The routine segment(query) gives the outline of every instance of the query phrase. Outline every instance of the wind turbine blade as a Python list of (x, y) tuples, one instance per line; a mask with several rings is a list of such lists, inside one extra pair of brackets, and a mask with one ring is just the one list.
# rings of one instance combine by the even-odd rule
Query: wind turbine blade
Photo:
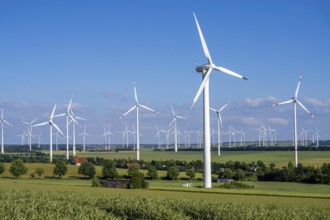
[(286, 104), (291, 103), (295, 100), (292, 99), (290, 100), (289, 100), (282, 102), (270, 105), (272, 106), (276, 106)]
[(303, 105), (300, 101), (296, 100), (299, 105), (314, 119), (316, 119), (314, 115)]
[(172, 112), (174, 116), (176, 115), (173, 109), (172, 105), (170, 106), (172, 111)]
[(74, 117), (77, 119), (86, 121), (88, 120), (80, 117)]
[(155, 110), (143, 105), (139, 104), (139, 106), (150, 111), (155, 112)]
[(28, 125), (31, 124), (25, 121), (22, 121), (23, 123)]
[(136, 105), (134, 105), (134, 106), (120, 117), (121, 118), (123, 118), (124, 117), (132, 111), (138, 106)]
[(217, 112), (217, 110), (213, 108), (210, 107), (210, 111), (211, 110), (215, 112)]
[(9, 121), (4, 120), (2, 121), (11, 126), (14, 126), (8, 122)]
[(220, 125), (222, 125), (222, 120), (220, 112), (218, 115), (220, 121)]
[(212, 67), (210, 67), (207, 72), (199, 89), (193, 101), (193, 103), (191, 107), (192, 108), (194, 104), (195, 104), (203, 90), (205, 86), (209, 79), (209, 77), (212, 71)]
[(66, 115), (66, 113), (61, 114), (55, 115), (52, 117), (56, 118), (57, 117), (61, 117)]
[(228, 103), (227, 102), (224, 106), (219, 109), (219, 113), (220, 112), (230, 104)]
[(302, 74), (300, 74), (300, 75), (297, 87), (295, 93), (295, 99), (297, 99), (300, 86), (300, 85), (302, 78)]
[(72, 96), (68, 105), (67, 112), (68, 114), (71, 108), (73, 97), (74, 96)]
[(182, 119), (188, 119), (186, 117), (178, 116), (176, 116), (177, 118)]
[(31, 122), (30, 124), (33, 124), (37, 119), (35, 119), (32, 121)]
[(134, 94), (136, 103), (138, 103), (138, 100), (136, 88), (136, 83), (134, 80), (133, 84), (134, 88)]
[(53, 126), (63, 135), (64, 135), (57, 125), (54, 123), (52, 123), (52, 127)]
[(52, 119), (54, 116), (55, 111), (56, 107), (56, 103), (51, 114), (50, 118)]
[(42, 123), (38, 123), (40, 124), (33, 125), (33, 127), (44, 126), (42, 125), (46, 125), (50, 122), (44, 122)]
[(177, 118), (174, 118), (169, 125), (169, 128), (171, 126), (176, 119)]
[(247, 80), (247, 78), (243, 77), (243, 76), (232, 71), (223, 67), (218, 66), (214, 66), (213, 68), (219, 71), (227, 74), (238, 78)]
[(212, 64), (212, 60), (208, 49), (202, 32), (196, 16), (195, 13), (193, 13), (197, 27), (201, 41), (203, 49), (205, 55), (208, 60), (209, 64)]

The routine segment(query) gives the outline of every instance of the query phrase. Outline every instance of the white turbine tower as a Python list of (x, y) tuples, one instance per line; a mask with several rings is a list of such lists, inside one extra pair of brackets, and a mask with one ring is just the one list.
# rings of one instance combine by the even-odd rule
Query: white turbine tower
[(276, 106), (284, 104), (293, 103), (294, 124), (294, 140), (295, 158), (295, 167), (299, 166), (298, 165), (298, 151), (297, 129), (297, 125), (296, 106), (297, 102), (314, 120), (315, 118), (315, 117), (301, 102), (297, 99), (300, 85), (302, 78), (302, 74), (300, 74), (300, 76), (297, 87), (295, 93), (294, 97), (292, 99), (282, 102), (274, 104), (271, 106)]
[(221, 133), (220, 129), (222, 125), (221, 112), (224, 108), (226, 108), (227, 105), (228, 107), (229, 102), (227, 103), (218, 110), (217, 110), (213, 108), (209, 108), (217, 114), (218, 128), (217, 136), (218, 140), (218, 156), (222, 155), (221, 154), (220, 152), (221, 144)]
[(194, 99), (193, 104), (194, 105), (202, 92), (203, 90), (203, 112), (204, 118), (203, 122), (204, 132), (204, 188), (212, 188), (211, 171), (211, 164), (210, 129), (210, 114), (209, 109), (210, 111), (209, 104), (209, 77), (213, 69), (227, 74), (236, 77), (243, 79), (247, 79), (246, 78), (232, 71), (222, 67), (217, 66), (213, 63), (208, 49), (200, 27), (195, 15), (194, 13), (195, 20), (205, 55), (209, 63), (197, 66), (196, 71), (202, 73), (203, 79), (202, 83)]
[(33, 128), (32, 124), (38, 119), (34, 119), (34, 120), (29, 123), (30, 122), (22, 121), (23, 123), (28, 125), (28, 131), (27, 136), (28, 134), (29, 149), (31, 152), (32, 146), (31, 148), (32, 143), (31, 145), (32, 141), (32, 135), (33, 137), (32, 132), (32, 126)]
[(90, 137), (88, 136), (90, 136), (86, 131), (86, 124), (84, 127), (84, 131), (78, 136), (83, 136), (83, 150), (85, 153), (86, 149), (85, 145), (86, 141), (86, 136)]
[(156, 111), (144, 105), (140, 104), (139, 105), (136, 89), (136, 84), (137, 83), (133, 82), (134, 90), (135, 101), (135, 105), (129, 110), (120, 117), (121, 118), (125, 117), (128, 114), (135, 109), (136, 109), (136, 133), (137, 131), (136, 140), (137, 144), (136, 151), (137, 156), (136, 157), (137, 160), (140, 160), (140, 142), (139, 125), (139, 107), (143, 108), (150, 111), (154, 112)]
[(169, 125), (169, 128), (174, 122), (174, 142), (175, 152), (179, 151), (178, 150), (178, 138), (177, 133), (178, 135), (177, 128), (177, 124), (176, 120), (179, 119), (187, 119), (187, 118), (180, 116), (176, 115), (174, 111), (172, 106), (170, 106), (172, 111), (173, 117), (173, 119)]
[(72, 142), (73, 140), (73, 157), (77, 156), (76, 155), (76, 142), (75, 138), (76, 140), (75, 124), (78, 124), (77, 120), (75, 119), (87, 121), (88, 120), (80, 117), (75, 116), (73, 112), (72, 107), (70, 109), (70, 115), (72, 118), (71, 122), (69, 124), (72, 122), (73, 123), (72, 127), (73, 125)]
[(73, 120), (75, 119), (71, 116), (70, 111), (73, 98), (73, 96), (72, 96), (68, 105), (67, 109), (65, 113), (54, 116), (55, 117), (67, 116), (66, 117), (66, 137), (65, 135), (66, 139), (66, 159), (69, 160), (69, 126), (70, 123), (69, 120), (70, 117), (72, 121)]
[(26, 131), (25, 131), (20, 135), (16, 135), (21, 138), (21, 146), (25, 145), (24, 144), (25, 137), (26, 135)]
[(10, 126), (14, 126), (13, 125), (9, 123), (9, 122), (4, 119), (3, 112), (3, 108), (2, 110), (1, 117), (2, 133), (1, 148), (1, 154), (5, 153), (4, 152), (4, 123)]
[(58, 130), (62, 135), (63, 135), (62, 131), (59, 128), (53, 121), (55, 111), (56, 107), (56, 105), (55, 105), (51, 114), (49, 118), (49, 121), (48, 121), (34, 125), (32, 126), (35, 127), (41, 126), (49, 124), (50, 126), (50, 163), (52, 163), (53, 154), (52, 149), (52, 135), (53, 135), (52, 131), (53, 125), (57, 131)]

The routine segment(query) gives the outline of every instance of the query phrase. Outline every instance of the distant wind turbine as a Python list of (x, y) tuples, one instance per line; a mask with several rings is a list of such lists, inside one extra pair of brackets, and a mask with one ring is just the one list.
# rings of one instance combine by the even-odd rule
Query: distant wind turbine
[(295, 158), (295, 167), (299, 166), (298, 165), (298, 149), (297, 130), (297, 125), (296, 106), (297, 102), (314, 120), (315, 118), (315, 116), (301, 103), (298, 99), (298, 94), (302, 78), (302, 74), (300, 74), (300, 75), (297, 87), (295, 93), (294, 97), (292, 99), (282, 102), (274, 104), (271, 106), (276, 106), (286, 104), (293, 103), (294, 124), (294, 140)]
[(136, 84), (137, 83), (133, 82), (134, 90), (135, 101), (135, 105), (120, 117), (121, 118), (125, 117), (128, 114), (135, 109), (136, 109), (136, 130), (137, 134), (136, 137), (137, 141), (136, 154), (137, 154), (136, 159), (139, 160), (140, 160), (140, 141), (139, 124), (139, 107), (143, 108), (150, 111), (154, 112), (156, 111), (144, 105), (140, 104), (139, 105), (136, 89)]
[(2, 110), (1, 117), (2, 133), (1, 149), (1, 154), (5, 153), (4, 152), (4, 123), (10, 126), (14, 126), (13, 125), (9, 123), (9, 122), (4, 119), (3, 112), (3, 108)]
[(90, 136), (86, 131), (86, 124), (84, 127), (84, 131), (78, 136), (83, 136), (83, 150), (85, 153), (86, 149), (85, 144), (86, 140), (86, 136), (90, 137), (88, 136)]
[(27, 136), (28, 134), (29, 147), (30, 152), (32, 148), (32, 146), (31, 148), (32, 142), (32, 135), (33, 137), (32, 132), (32, 126), (33, 128), (32, 124), (38, 119), (34, 119), (34, 120), (29, 123), (30, 122), (22, 121), (23, 123), (28, 125), (28, 131)]
[(179, 119), (187, 119), (187, 118), (180, 116), (176, 115), (176, 113), (174, 111), (172, 106), (170, 106), (172, 111), (173, 117), (173, 119), (169, 125), (169, 128), (174, 122), (174, 142), (175, 152), (179, 151), (178, 150), (178, 139), (177, 124), (176, 120)]
[(45, 122), (34, 125), (32, 126), (35, 127), (41, 126), (49, 124), (50, 126), (50, 163), (52, 163), (53, 156), (52, 145), (52, 138), (53, 132), (52, 134), (52, 129), (54, 126), (56, 130), (57, 130), (63, 135), (62, 131), (59, 128), (53, 121), (55, 111), (56, 107), (56, 105), (55, 105), (51, 114), (49, 117), (49, 120)]
[(221, 154), (220, 152), (221, 144), (221, 133), (220, 129), (222, 125), (221, 112), (223, 110), (228, 106), (229, 102), (227, 103), (218, 110), (217, 110), (213, 108), (209, 108), (217, 114), (218, 124), (218, 130), (217, 134), (218, 138), (218, 156), (222, 155)]

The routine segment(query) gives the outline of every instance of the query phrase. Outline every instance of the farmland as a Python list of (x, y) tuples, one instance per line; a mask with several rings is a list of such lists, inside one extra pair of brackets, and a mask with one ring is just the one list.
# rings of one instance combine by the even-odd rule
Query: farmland
[[(51, 219), (65, 218), (96, 219), (192, 219), (270, 219), (274, 218), (287, 219), (307, 219), (330, 219), (330, 185), (275, 182), (244, 182), (248, 185), (253, 185), (254, 189), (229, 189), (219, 188), (220, 183), (214, 183), (212, 189), (203, 189), (202, 174), (198, 172), (195, 180), (187, 180), (184, 172), (180, 173), (179, 180), (170, 181), (161, 179), (166, 176), (166, 171), (158, 171), (159, 180), (148, 180), (150, 188), (137, 190), (95, 188), (91, 186), (91, 181), (78, 174), (78, 166), (68, 165), (68, 173), (61, 179), (53, 177), (54, 164), (32, 163), (25, 163), (29, 170), (28, 173), (15, 180), (8, 171), (11, 163), (4, 163), (6, 168), (0, 179), (1, 201), (6, 201), (1, 209), (5, 210), (14, 203), (20, 201), (20, 204), (30, 204), (30, 207), (17, 206), (8, 212), (2, 211), (1, 219), (18, 219), (25, 215), (32, 219), (37, 219), (33, 210), (42, 210), (41, 214)], [(292, 152), (223, 152), (222, 157), (213, 156), (214, 160), (219, 162), (234, 161), (253, 161), (262, 160), (266, 163), (275, 162), (277, 166), (287, 165), (292, 156)], [(141, 156), (144, 160), (202, 160), (202, 152), (186, 152), (142, 151)], [(317, 166), (322, 165), (320, 161), (329, 162), (329, 152), (314, 152), (300, 152), (301, 162)], [(78, 156), (87, 157), (124, 158), (133, 160), (135, 155), (133, 151), (120, 152), (79, 152)], [(40, 178), (31, 178), (30, 174), (34, 172), (36, 168), (44, 168), (44, 175)], [(127, 169), (117, 169), (120, 175), (127, 175)], [(101, 176), (101, 166), (96, 166), (97, 176)], [(192, 183), (192, 187), (181, 187), (186, 182)], [(8, 198), (14, 199), (12, 204)], [(76, 216), (74, 210), (80, 213)], [(60, 212), (68, 206), (67, 210)]]

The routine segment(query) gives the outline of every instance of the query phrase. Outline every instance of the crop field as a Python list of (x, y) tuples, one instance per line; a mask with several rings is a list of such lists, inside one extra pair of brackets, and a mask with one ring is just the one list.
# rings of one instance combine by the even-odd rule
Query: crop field
[[(53, 177), (54, 164), (32, 163), (25, 164), (29, 169), (28, 173), (17, 179), (13, 178), (9, 171), (10, 163), (4, 163), (5, 171), (0, 177), (0, 201), (3, 205), (0, 209), (0, 219), (23, 219), (27, 217), (31, 219), (155, 219), (287, 219), (330, 219), (330, 185), (274, 182), (244, 182), (248, 185), (253, 185), (254, 189), (228, 189), (220, 188), (220, 183), (213, 183), (213, 189), (202, 189), (203, 181), (197, 180), (161, 180), (166, 175), (166, 171), (158, 171), (159, 180), (148, 180), (149, 188), (136, 190), (99, 188), (91, 187), (91, 181), (78, 174), (78, 166), (68, 165), (68, 173), (60, 179)], [(243, 161), (247, 162), (261, 160), (266, 163), (275, 162), (278, 166), (287, 165), (286, 160), (290, 160), (292, 152), (224, 152), (220, 158), (215, 155), (212, 156), (220, 162), (233, 161)], [(148, 160), (202, 160), (202, 152), (175, 152), (142, 151), (141, 158), (145, 157)], [(319, 161), (329, 162), (329, 152), (300, 152), (300, 160), (312, 165), (318, 166), (324, 163)], [(88, 157), (123, 158), (134, 158), (136, 152), (130, 151), (123, 152), (79, 152), (79, 156)], [(34, 172), (36, 168), (43, 168), (45, 172), (41, 178), (31, 178), (30, 174)], [(127, 175), (127, 169), (117, 169), (120, 175)], [(101, 166), (96, 166), (97, 176), (101, 176)], [(192, 183), (192, 187), (183, 187), (183, 183)], [(198, 173), (195, 179), (202, 178), (202, 174)], [(185, 173), (181, 172), (179, 177), (186, 177)]]
[[(213, 151), (212, 154), (212, 162), (219, 162), (223, 163), (230, 160), (232, 161), (251, 162), (261, 160), (266, 164), (273, 162), (279, 167), (286, 166), (289, 160), (294, 161), (294, 151), (223, 151), (220, 157), (217, 156), (217, 152)], [(167, 160), (182, 160), (186, 161), (199, 160), (203, 160), (203, 151), (179, 151), (176, 153), (172, 151), (163, 151), (141, 150), (140, 155), (141, 159), (148, 161), (154, 160), (158, 161)], [(299, 162), (305, 165), (309, 165), (320, 166), (324, 163), (330, 163), (330, 151), (301, 151), (297, 153), (299, 157)], [(77, 152), (77, 156), (84, 157), (102, 157), (110, 159), (135, 159), (137, 154), (133, 151), (121, 151), (117, 152), (113, 151), (109, 151), (107, 152)], [(54, 151), (54, 154), (65, 154), (65, 151)], [(47, 151), (42, 151), (45, 153), (50, 153)]]
[[(97, 188), (90, 187), (91, 181), (87, 180), (57, 179), (22, 179), (0, 178), (0, 198), (1, 202), (0, 219), (21, 219), (25, 218), (34, 219), (106, 219), (232, 219), (328, 219), (330, 215), (330, 198), (317, 197), (329, 193), (330, 187), (326, 185), (316, 193), (307, 195), (301, 192), (306, 190), (305, 185), (300, 184), (286, 184), (281, 187), (289, 189), (300, 188), (296, 194), (289, 193), (280, 195), (273, 190), (274, 183), (264, 187), (264, 194), (252, 194), (255, 192), (241, 190), (217, 189), (215, 185), (213, 189), (187, 188), (177, 187), (182, 181), (171, 182), (172, 187), (163, 187), (160, 181), (155, 181), (156, 186), (152, 186), (154, 182), (150, 180), (150, 189), (133, 190)], [(274, 195), (266, 194), (266, 190)]]

